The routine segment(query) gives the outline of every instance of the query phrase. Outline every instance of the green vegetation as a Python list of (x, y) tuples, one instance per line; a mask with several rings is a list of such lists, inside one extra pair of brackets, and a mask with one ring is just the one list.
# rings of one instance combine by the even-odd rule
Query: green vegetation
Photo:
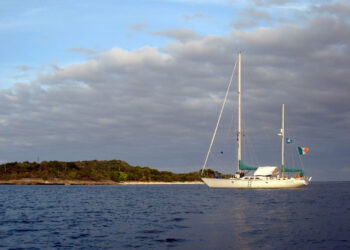
[[(125, 162), (120, 160), (102, 161), (92, 160), (94, 161), (63, 162), (57, 161), (44, 161), (40, 163), (32, 162), (13, 162), (0, 165), (0, 180), (13, 180), (25, 178), (40, 178), (44, 180), (60, 179), (69, 180), (105, 181), (106, 180), (110, 180), (118, 182), (125, 181), (163, 181), (167, 182), (180, 181), (200, 181), (200, 172), (194, 172), (178, 174), (166, 171), (159, 171), (148, 167), (132, 166)], [(210, 176), (217, 172), (210, 170), (206, 170), (206, 175)]]
[(231, 175), (226, 175), (221, 173), (217, 171), (215, 171), (211, 169), (205, 169), (203, 172), (203, 177), (216, 178), (229, 178), (233, 176)]

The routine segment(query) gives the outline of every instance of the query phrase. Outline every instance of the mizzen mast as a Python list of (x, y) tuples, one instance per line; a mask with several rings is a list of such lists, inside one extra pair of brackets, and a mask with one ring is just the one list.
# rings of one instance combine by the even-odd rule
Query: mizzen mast
[(238, 55), (238, 131), (237, 138), (238, 142), (237, 153), (237, 171), (241, 170), (239, 166), (240, 164), (242, 153), (242, 126), (241, 115), (242, 117), (241, 110), (241, 52), (239, 52)]
[(281, 134), (282, 142), (281, 159), (282, 176), (284, 178), (285, 163), (284, 154), (285, 142), (284, 144), (285, 140), (285, 136), (284, 119), (284, 104), (282, 104), (282, 123)]

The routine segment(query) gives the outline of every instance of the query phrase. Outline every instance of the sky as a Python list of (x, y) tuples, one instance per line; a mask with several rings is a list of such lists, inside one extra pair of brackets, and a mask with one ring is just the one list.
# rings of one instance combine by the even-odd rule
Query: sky
[[(225, 0), (103, 1), (29, 1), (3, 0), (0, 4), (0, 162), (47, 160), (73, 161), (122, 159), (131, 164), (176, 172), (198, 171), (203, 165), (238, 51), (242, 51), (242, 84), (244, 141), (243, 156), (245, 163), (251, 165), (281, 165), (281, 141), (277, 134), (281, 127), (281, 105), (285, 103), (287, 135), (293, 139), (293, 144), (286, 146), (286, 159), (288, 167), (300, 167), (296, 146), (310, 147), (310, 152), (301, 159), (306, 174), (315, 180), (350, 181), (350, 1), (336, 1), (262, 0), (242, 1)], [(207, 166), (228, 174), (234, 172), (236, 167), (237, 93), (237, 76), (235, 71), (232, 89)]]

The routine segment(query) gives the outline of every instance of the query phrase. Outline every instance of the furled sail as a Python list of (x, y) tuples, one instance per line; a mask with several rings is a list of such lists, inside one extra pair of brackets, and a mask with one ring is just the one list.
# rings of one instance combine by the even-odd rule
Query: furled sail
[(300, 176), (304, 176), (303, 170), (301, 169), (296, 169), (284, 168), (284, 172), (299, 172), (300, 174)]
[(249, 166), (244, 164), (243, 161), (240, 160), (239, 163), (239, 169), (242, 170), (255, 170), (258, 168), (254, 166)]

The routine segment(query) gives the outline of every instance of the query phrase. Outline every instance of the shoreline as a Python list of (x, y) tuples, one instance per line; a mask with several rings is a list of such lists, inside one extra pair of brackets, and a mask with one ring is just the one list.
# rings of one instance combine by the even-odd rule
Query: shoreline
[(184, 184), (188, 185), (199, 184), (204, 184), (204, 182), (200, 181), (187, 181), (183, 182), (179, 181), (170, 182), (156, 181), (145, 182), (137, 181), (124, 181), (126, 182), (121, 182), (120, 185), (179, 185)]
[(177, 185), (186, 184), (184, 185), (193, 184), (205, 184), (200, 181), (187, 181), (183, 182), (177, 181), (172, 182), (154, 181), (145, 182), (139, 181), (133, 181), (117, 182), (110, 180), (95, 181), (77, 180), (67, 180), (61, 179), (45, 180), (38, 178), (22, 178), (24, 179), (6, 180), (0, 180), (0, 185)]

